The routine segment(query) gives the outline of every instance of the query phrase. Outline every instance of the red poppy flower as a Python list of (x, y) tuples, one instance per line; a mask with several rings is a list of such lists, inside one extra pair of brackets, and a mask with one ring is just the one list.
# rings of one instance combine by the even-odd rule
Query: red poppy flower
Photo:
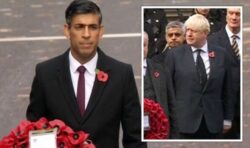
[(103, 71), (102, 71), (98, 69), (96, 69), (97, 79), (102, 82), (106, 82), (108, 79), (108, 74)]
[(34, 123), (35, 127), (35, 128), (40, 129), (48, 129), (49, 128), (48, 121), (46, 118), (43, 117), (41, 118), (36, 122)]
[(215, 52), (214, 51), (210, 51), (208, 54), (208, 55), (210, 58), (214, 58), (215, 56)]
[(154, 71), (154, 75), (157, 79), (160, 75), (160, 73), (156, 71), (155, 73)]
[(69, 139), (65, 136), (57, 136), (57, 147), (60, 148), (71, 148), (71, 145)]
[(65, 123), (60, 120), (56, 119), (54, 120), (49, 122), (49, 126), (52, 128), (57, 128), (57, 134), (61, 134), (61, 133), (65, 128), (66, 127)]
[(54, 120), (49, 122), (46, 118), (42, 118), (36, 122), (32, 122), (25, 120), (20, 123), (17, 127), (12, 130), (8, 136), (3, 137), (0, 141), (0, 148), (4, 148), (17, 147), (17, 148), (22, 147), (29, 147), (29, 131), (34, 130), (38, 130), (55, 128), (55, 126), (58, 130), (57, 135), (57, 145), (58, 147), (71, 148), (75, 147), (84, 148), (95, 148), (94, 144), (89, 140), (86, 138), (90, 135), (82, 131), (76, 132), (75, 132), (68, 126), (62, 121), (57, 119)]
[(11, 135), (4, 137), (3, 138), (1, 142), (0, 140), (0, 147), (3, 148), (7, 148), (14, 147), (15, 143), (15, 141), (17, 141), (16, 137), (12, 136), (14, 135), (9, 136)]
[(71, 133), (72, 134), (68, 135), (68, 138), (71, 144), (72, 143), (74, 145), (79, 145), (85, 141), (86, 141), (89, 135), (90, 134), (87, 134), (82, 131), (77, 131), (79, 132)]
[(95, 148), (95, 145), (89, 140), (85, 142), (86, 143), (81, 144), (79, 148)]

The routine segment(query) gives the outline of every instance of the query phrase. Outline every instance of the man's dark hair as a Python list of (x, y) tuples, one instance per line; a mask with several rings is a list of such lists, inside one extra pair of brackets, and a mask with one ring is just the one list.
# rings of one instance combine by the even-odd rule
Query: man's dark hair
[(66, 10), (65, 13), (66, 22), (69, 26), (70, 25), (73, 17), (78, 14), (95, 14), (99, 15), (99, 24), (103, 23), (102, 22), (102, 16), (100, 8), (93, 2), (92, 1), (84, 0), (74, 0), (74, 1), (70, 3), (70, 4)]

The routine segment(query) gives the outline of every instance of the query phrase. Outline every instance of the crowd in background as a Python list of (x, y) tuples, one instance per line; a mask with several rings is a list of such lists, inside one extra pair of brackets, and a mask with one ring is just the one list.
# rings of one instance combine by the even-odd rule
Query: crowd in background
[[(164, 48), (161, 47), (165, 45), (164, 43), (166, 43), (165, 34), (165, 30), (168, 23), (169, 22), (174, 19), (174, 21), (185, 22), (189, 16), (184, 15), (180, 8), (175, 10), (176, 16), (171, 18), (167, 16), (168, 11), (166, 10), (168, 9), (145, 9), (144, 12), (144, 30), (149, 36), (149, 52), (148, 57), (150, 58), (157, 54), (161, 53)], [(195, 14), (201, 14), (205, 16), (208, 20), (210, 24), (210, 30), (211, 28), (210, 34), (219, 31), (226, 23), (226, 9), (215, 9), (201, 8), (199, 9), (187, 9), (188, 12), (189, 10), (190, 15)]]
[[(144, 9), (144, 60), (143, 64), (144, 70), (144, 97), (152, 99), (161, 104), (170, 119), (170, 138), (177, 139), (240, 139), (240, 69), (240, 54), (242, 50), (241, 25), (241, 10), (238, 6), (220, 9), (210, 8), (205, 8), (185, 9), (190, 12), (189, 16), (183, 14), (181, 9), (175, 9), (175, 17), (168, 17), (169, 9)], [(160, 77), (153, 77), (156, 71), (160, 73)]]

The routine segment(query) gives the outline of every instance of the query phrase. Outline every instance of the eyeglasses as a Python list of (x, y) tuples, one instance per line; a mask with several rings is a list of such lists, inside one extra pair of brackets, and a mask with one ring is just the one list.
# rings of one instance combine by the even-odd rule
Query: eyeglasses
[(181, 33), (168, 33), (168, 35), (167, 33), (168, 37), (174, 37), (172, 36), (180, 37), (181, 35)]

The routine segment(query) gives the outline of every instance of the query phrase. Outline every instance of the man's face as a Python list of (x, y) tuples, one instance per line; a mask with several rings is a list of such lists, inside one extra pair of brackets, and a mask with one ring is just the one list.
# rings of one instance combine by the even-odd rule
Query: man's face
[(197, 8), (196, 10), (198, 14), (200, 14), (206, 17), (207, 16), (208, 16), (210, 9), (206, 8)]
[(226, 19), (228, 26), (231, 30), (236, 28), (240, 28), (240, 9), (238, 8), (228, 8), (227, 10), (227, 14)]
[(149, 40), (148, 42), (149, 38), (148, 40), (148, 35), (144, 33), (144, 40), (143, 44), (144, 48), (144, 59), (147, 58), (148, 50), (148, 44)]
[(207, 39), (208, 32), (206, 31), (198, 30), (200, 29), (191, 26), (187, 26), (186, 31), (186, 40), (187, 44), (193, 46), (197, 48), (201, 48), (206, 42), (206, 37)]
[(181, 28), (177, 28), (178, 27), (174, 28), (169, 28), (167, 31), (165, 36), (168, 46), (172, 48), (182, 45), (185, 40), (184, 33), (183, 33)]
[(97, 49), (98, 43), (101, 38), (103, 34), (103, 28), (104, 27), (99, 24), (99, 17), (97, 14), (93, 14), (89, 13), (91, 14), (79, 14), (74, 16), (70, 25), (66, 24), (65, 24), (64, 28), (65, 36), (70, 40), (71, 48), (72, 55), (82, 64), (87, 62), (94, 57), (95, 54)]

